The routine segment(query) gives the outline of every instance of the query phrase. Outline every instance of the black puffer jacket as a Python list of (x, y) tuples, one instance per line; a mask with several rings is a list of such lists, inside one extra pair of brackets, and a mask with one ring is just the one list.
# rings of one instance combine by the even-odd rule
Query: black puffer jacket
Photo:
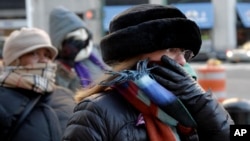
[(139, 112), (136, 110), (128, 103), (119, 94), (115, 93), (108, 93), (106, 94), (99, 94), (93, 95), (81, 102), (76, 106), (75, 111), (69, 122), (65, 132), (63, 140), (66, 141), (148, 141), (146, 131), (144, 126), (135, 126)]
[[(104, 94), (96, 94), (89, 97), (85, 99), (76, 106), (73, 116), (70, 119), (65, 132), (63, 139), (63, 141), (148, 141), (146, 130), (144, 125), (136, 126), (137, 119), (139, 114), (139, 112), (133, 108), (130, 104), (117, 93), (113, 92), (108, 92)], [(201, 94), (200, 97), (194, 97), (193, 100), (190, 100), (190, 104), (196, 103), (197, 109), (201, 109), (197, 115), (207, 115), (206, 110), (202, 110), (204, 106), (208, 106), (213, 109), (214, 113), (210, 113), (212, 117), (206, 117), (217, 121), (219, 125), (211, 125), (214, 127), (213, 132), (207, 133), (202, 132), (198, 132), (202, 137), (201, 141), (228, 141), (229, 137), (229, 124), (233, 121), (229, 118), (226, 113), (217, 113), (221, 111), (221, 106), (216, 102), (210, 98), (210, 94)], [(205, 119), (202, 119), (207, 125), (209, 125), (209, 120)], [(225, 139), (225, 135), (228, 135)]]
[[(75, 104), (73, 97), (73, 93), (70, 91), (59, 86), (54, 92), (50, 94), (46, 94), (42, 96), (37, 104), (27, 117), (17, 132), (13, 136), (13, 141), (60, 141), (63, 133), (66, 127), (67, 122), (73, 111)], [(30, 90), (20, 89), (15, 89), (0, 87), (0, 140), (6, 140), (6, 136), (10, 131), (11, 128), (15, 125), (17, 120), (27, 107), (26, 107), (30, 101), (40, 95)]]

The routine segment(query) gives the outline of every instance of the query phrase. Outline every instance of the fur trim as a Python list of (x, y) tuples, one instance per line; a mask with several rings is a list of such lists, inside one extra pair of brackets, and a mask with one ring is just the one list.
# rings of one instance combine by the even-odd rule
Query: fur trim
[(132, 26), (145, 22), (152, 20), (162, 19), (167, 18), (178, 18), (176, 17), (182, 18), (186, 18), (186, 17), (181, 11), (176, 8), (172, 6), (164, 5), (166, 6), (161, 5), (151, 4), (142, 4), (133, 7), (119, 14), (111, 21), (110, 26), (110, 32), (113, 32), (127, 27)]
[(201, 44), (201, 37), (199, 29), (197, 25), (193, 21), (183, 18), (167, 18), (161, 19), (153, 20), (125, 28), (119, 30), (110, 34), (105, 36), (102, 40), (100, 45), (102, 53), (103, 59), (107, 64), (109, 64), (115, 61), (122, 61), (128, 58), (133, 57), (140, 54), (153, 52), (153, 51), (165, 49), (170, 48), (174, 48), (178, 47), (192, 50), (195, 56), (199, 52)]

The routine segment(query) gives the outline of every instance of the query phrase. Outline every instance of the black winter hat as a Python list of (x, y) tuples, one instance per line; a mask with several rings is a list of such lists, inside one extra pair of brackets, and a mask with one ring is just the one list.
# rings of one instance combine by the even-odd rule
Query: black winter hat
[(114, 17), (109, 26), (110, 33), (104, 37), (101, 41), (100, 45), (103, 59), (107, 64), (112, 64), (112, 62), (122, 61), (128, 58), (133, 57), (140, 54), (148, 53), (159, 50), (170, 48), (183, 48), (187, 49), (192, 50), (195, 56), (199, 52), (201, 45), (201, 36), (199, 28), (194, 21), (188, 20), (182, 12), (176, 8), (171, 6), (167, 6), (152, 4), (142, 4), (140, 5), (134, 6), (126, 10)]

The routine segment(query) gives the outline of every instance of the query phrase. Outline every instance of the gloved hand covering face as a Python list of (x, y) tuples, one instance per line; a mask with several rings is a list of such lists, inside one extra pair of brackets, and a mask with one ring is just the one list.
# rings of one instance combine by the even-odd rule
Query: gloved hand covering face
[(193, 79), (191, 75), (190, 75), (184, 70), (182, 66), (176, 63), (175, 61), (168, 57), (164, 55), (161, 59), (161, 65), (155, 64), (153, 64), (151, 65), (157, 68), (151, 70), (151, 72), (153, 76), (156, 80), (158, 82), (167, 89), (171, 91), (176, 95), (178, 96), (179, 95), (199, 94), (204, 93), (204, 91), (197, 82)]
[[(187, 108), (197, 124), (198, 131), (203, 131), (199, 135), (199, 140), (203, 140), (224, 141), (229, 140), (229, 125), (233, 123), (229, 115), (225, 110), (212, 95), (211, 91), (205, 92), (195, 80), (184, 70), (182, 66), (177, 63), (173, 60), (166, 56), (161, 57), (161, 65), (155, 64), (151, 64), (157, 68), (151, 70), (151, 73), (158, 83), (159, 83), (167, 89), (173, 92), (183, 103)], [(205, 132), (207, 134), (201, 134)]]

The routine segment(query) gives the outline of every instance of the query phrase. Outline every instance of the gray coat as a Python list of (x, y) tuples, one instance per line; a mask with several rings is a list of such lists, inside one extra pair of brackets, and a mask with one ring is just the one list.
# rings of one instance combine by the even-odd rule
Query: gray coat
[(56, 79), (56, 84), (63, 87), (67, 88), (73, 91), (74, 92), (81, 88), (80, 80), (76, 73), (74, 71), (70, 70), (63, 65), (59, 62), (57, 62), (57, 67), (56, 76), (55, 81)]

